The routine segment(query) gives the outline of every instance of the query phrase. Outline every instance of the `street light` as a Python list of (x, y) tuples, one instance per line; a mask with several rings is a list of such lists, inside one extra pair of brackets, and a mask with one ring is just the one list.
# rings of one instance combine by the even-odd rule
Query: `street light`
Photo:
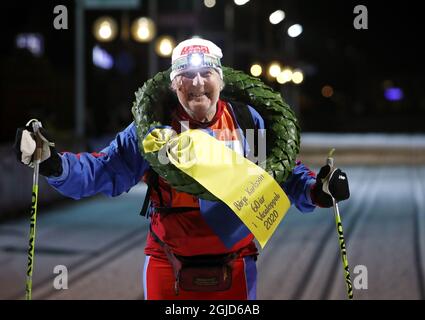
[(284, 68), (279, 74), (276, 79), (278, 83), (283, 84), (292, 80), (293, 74), (293, 72), (288, 68)]
[(93, 32), (96, 39), (101, 42), (106, 42), (111, 41), (116, 37), (117, 33), (117, 24), (114, 19), (110, 18), (112, 17), (103, 16), (95, 20), (95, 21), (93, 25)]
[(276, 81), (280, 84), (283, 84), (287, 82), (282, 75), (282, 73), (281, 73), (276, 77)]
[(164, 57), (170, 57), (172, 53), (172, 51), (176, 45), (175, 41), (172, 37), (168, 36), (161, 36), (156, 40), (155, 49), (156, 52), (159, 56)]
[(262, 69), (261, 65), (257, 64), (253, 64), (250, 69), (250, 72), (253, 76), (258, 77), (262, 74)]
[(283, 10), (276, 10), (269, 16), (269, 20), (271, 24), (277, 24), (284, 20), (285, 16), (285, 14)]
[(333, 96), (334, 92), (333, 87), (329, 85), (326, 85), (322, 87), (321, 92), (322, 96), (326, 98), (329, 98)]
[(148, 42), (152, 40), (155, 36), (156, 32), (156, 28), (154, 23), (151, 18), (143, 17), (134, 21), (132, 25), (131, 30), (133, 37), (136, 41), (143, 42)]
[(279, 75), (281, 71), (281, 67), (279, 63), (277, 62), (272, 62), (269, 67), (268, 72), (271, 77), (275, 78)]
[(303, 31), (303, 29), (301, 25), (299, 24), (295, 24), (291, 26), (290, 26), (287, 31), (288, 35), (293, 38), (298, 37)]
[(216, 0), (204, 0), (204, 4), (207, 8), (211, 8), (215, 6), (216, 4)]
[(294, 70), (294, 72), (292, 74), (292, 82), (296, 84), (299, 84), (303, 82), (303, 78), (304, 78), (303, 74), (301, 70)]
[(244, 5), (250, 1), (251, 0), (234, 0), (234, 3), (239, 6), (240, 6)]

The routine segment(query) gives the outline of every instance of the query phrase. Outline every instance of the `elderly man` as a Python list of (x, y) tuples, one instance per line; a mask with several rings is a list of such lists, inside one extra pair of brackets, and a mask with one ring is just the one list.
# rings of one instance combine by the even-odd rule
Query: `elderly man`
[[(138, 147), (139, 140), (134, 122), (116, 136), (111, 144), (98, 153), (58, 153), (46, 144), (39, 172), (47, 177), (47, 181), (64, 195), (77, 199), (101, 193), (111, 196), (116, 196), (136, 185), (144, 175), (147, 183), (155, 186), (149, 194), (151, 202), (150, 216), (151, 222), (145, 250), (146, 258), (143, 274), (145, 299), (256, 299), (256, 258), (258, 254), (253, 235), (249, 234), (233, 244), (231, 248), (224, 245), (220, 238), (202, 216), (200, 200), (193, 195), (177, 191), (164, 179), (156, 175), (153, 181), (149, 163), (142, 156)], [(182, 42), (174, 49), (172, 57), (171, 88), (177, 96), (180, 105), (170, 105), (171, 125), (178, 133), (181, 127), (188, 124), (190, 128), (209, 129), (215, 138), (224, 142), (235, 151), (241, 153), (242, 146), (238, 123), (232, 104), (218, 98), (224, 85), (221, 63), (222, 53), (220, 48), (208, 40), (194, 38)], [(332, 203), (330, 196), (323, 192), (320, 179), (316, 182), (315, 174), (298, 161), (291, 177), (282, 186), (295, 206), (302, 212), (312, 211), (316, 206), (329, 207)], [(20, 161), (30, 166), (34, 148), (33, 136), (28, 125), (26, 129), (18, 129), (16, 147)], [(337, 191), (333, 195), (338, 201), (348, 198), (348, 183), (343, 172), (338, 175), (345, 178), (333, 183), (329, 189)], [(264, 121), (254, 108), (247, 106), (258, 129), (264, 128)]]

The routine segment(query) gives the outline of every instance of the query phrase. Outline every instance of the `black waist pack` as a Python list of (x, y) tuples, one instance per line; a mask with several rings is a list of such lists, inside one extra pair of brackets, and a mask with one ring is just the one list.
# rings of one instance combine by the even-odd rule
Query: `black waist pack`
[(164, 251), (173, 269), (175, 278), (175, 282), (174, 289), (177, 296), (180, 288), (186, 291), (205, 292), (211, 292), (224, 291), (230, 289), (232, 282), (232, 265), (234, 260), (239, 256), (239, 252), (219, 255), (182, 256), (174, 254), (170, 247), (165, 243), (155, 234), (150, 225), (150, 232), (156, 242), (160, 244)]
[(188, 257), (177, 256), (175, 257), (181, 262), (181, 267), (177, 274), (178, 278), (176, 279), (180, 288), (186, 291), (205, 292), (211, 292), (224, 291), (230, 289), (232, 282), (232, 262), (237, 256), (237, 254), (227, 254), (223, 255), (201, 256)]

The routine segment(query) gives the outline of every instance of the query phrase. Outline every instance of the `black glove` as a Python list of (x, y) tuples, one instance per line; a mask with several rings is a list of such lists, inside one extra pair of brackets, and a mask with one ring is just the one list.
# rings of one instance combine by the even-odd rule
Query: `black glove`
[[(329, 165), (324, 165), (320, 170), (318, 174), (316, 179), (316, 183), (311, 190), (311, 197), (314, 203), (320, 207), (331, 207), (333, 204), (331, 196), (327, 192), (327, 187), (332, 196), (337, 202), (348, 199), (350, 196), (348, 180), (346, 173), (338, 169), (334, 169), (329, 176), (330, 170), (331, 169)], [(329, 181), (327, 186), (327, 180)]]
[[(16, 134), (15, 141), (13, 147), (19, 161), (24, 164), (32, 168), (34, 167), (33, 156), (35, 152), (36, 146), (32, 124), (33, 120), (30, 120), (24, 128), (18, 128)], [(62, 173), (62, 161), (49, 137), (47, 131), (41, 127), (40, 130), (40, 135), (43, 141), (43, 145), (40, 165), (39, 168), (39, 172), (44, 176), (60, 176)]]

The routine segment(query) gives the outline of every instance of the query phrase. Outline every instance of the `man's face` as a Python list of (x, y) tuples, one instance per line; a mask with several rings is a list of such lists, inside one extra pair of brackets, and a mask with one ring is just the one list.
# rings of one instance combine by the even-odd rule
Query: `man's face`
[(216, 108), (216, 104), (218, 100), (220, 91), (221, 81), (219, 74), (212, 68), (202, 68), (191, 71), (187, 71), (177, 76), (177, 90), (176, 90), (179, 101), (186, 109), (195, 120), (202, 121), (209, 120), (210, 113), (214, 116)]

